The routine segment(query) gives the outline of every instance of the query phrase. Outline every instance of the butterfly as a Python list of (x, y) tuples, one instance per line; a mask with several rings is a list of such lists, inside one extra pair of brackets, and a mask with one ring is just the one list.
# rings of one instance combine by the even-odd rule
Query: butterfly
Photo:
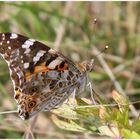
[(91, 71), (93, 67), (93, 60), (88, 61), (84, 61), (80, 63), (76, 64), (59, 52), (52, 49), (46, 45), (40, 42), (18, 34), (12, 33), (0, 33), (0, 53), (7, 63), (10, 71), (11, 80), (12, 80), (14, 88), (14, 99), (16, 100), (18, 108), (18, 113), (20, 117), (24, 120), (28, 119), (37, 114), (43, 110), (49, 111), (54, 108), (61, 104), (74, 92), (78, 93), (82, 91), (87, 83), (87, 73)]

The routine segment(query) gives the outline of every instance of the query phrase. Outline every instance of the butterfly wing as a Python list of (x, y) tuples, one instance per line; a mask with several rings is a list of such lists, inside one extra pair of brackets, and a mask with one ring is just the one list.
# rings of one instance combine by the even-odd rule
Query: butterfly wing
[[(12, 33), (1, 33), (0, 36), (0, 53), (4, 58), (7, 62), (9, 66), (11, 78), (15, 87), (15, 88), (18, 93), (20, 89), (24, 84), (27, 81), (34, 75), (41, 72), (54, 71), (66, 71), (68, 70), (73, 74), (80, 72), (77, 68), (75, 64), (70, 60), (61, 54), (52, 49), (40, 42), (33, 39), (29, 39), (29, 38), (18, 34)], [(59, 79), (61, 78), (60, 76)]]
[[(61, 103), (76, 89), (80, 89), (81, 85), (84, 85), (86, 77), (83, 73), (85, 70), (85, 65), (76, 65), (70, 60), (64, 56), (60, 53), (52, 49), (40, 42), (33, 39), (30, 39), (24, 36), (18, 34), (10, 33), (0, 33), (0, 53), (8, 64), (10, 70), (11, 78), (13, 82), (15, 90), (15, 98), (18, 104), (18, 108), (19, 114), (22, 118), (27, 119), (34, 115), (41, 110), (45, 108), (45, 109), (50, 110), (55, 107)], [(81, 71), (83, 68), (83, 72)]]

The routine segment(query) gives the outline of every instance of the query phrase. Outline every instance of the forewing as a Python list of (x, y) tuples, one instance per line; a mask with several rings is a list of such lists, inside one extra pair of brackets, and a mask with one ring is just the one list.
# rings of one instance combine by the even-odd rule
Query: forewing
[(1, 33), (0, 36), (0, 53), (4, 58), (7, 62), (9, 66), (11, 73), (11, 77), (16, 88), (20, 87), (19, 88), (34, 75), (41, 72), (46, 72), (54, 70), (57, 71), (64, 71), (68, 70), (72, 72), (72, 74), (75, 74), (79, 72), (79, 71), (73, 62), (64, 56), (60, 53), (57, 52), (40, 42), (33, 39), (29, 39), (29, 38), (18, 34), (12, 33)]

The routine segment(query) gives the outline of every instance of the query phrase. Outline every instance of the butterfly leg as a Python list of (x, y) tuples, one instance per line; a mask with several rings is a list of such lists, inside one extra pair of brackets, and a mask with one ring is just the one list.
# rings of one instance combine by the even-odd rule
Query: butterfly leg
[(96, 102), (93, 96), (93, 90), (91, 82), (90, 82), (86, 85), (89, 87), (91, 96), (92, 101), (95, 106)]
[(68, 97), (65, 101), (66, 104), (68, 105), (72, 105), (72, 108), (75, 109), (76, 108), (76, 104), (75, 100), (76, 96), (76, 90), (75, 88), (71, 94), (71, 97)]
[(68, 97), (65, 102), (68, 106), (69, 103), (69, 97)]

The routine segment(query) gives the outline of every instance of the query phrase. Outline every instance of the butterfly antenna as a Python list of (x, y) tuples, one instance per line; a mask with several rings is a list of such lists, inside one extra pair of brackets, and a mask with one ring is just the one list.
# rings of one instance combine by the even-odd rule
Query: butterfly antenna
[(92, 22), (93, 22), (93, 32), (95, 35), (96, 31), (97, 19), (95, 17)]
[[(93, 32), (96, 33), (96, 29), (95, 26), (96, 26), (98, 22), (97, 18), (94, 18), (93, 21)], [(109, 48), (107, 44), (104, 49), (99, 52), (95, 57), (97, 57), (101, 55), (103, 53)]]

